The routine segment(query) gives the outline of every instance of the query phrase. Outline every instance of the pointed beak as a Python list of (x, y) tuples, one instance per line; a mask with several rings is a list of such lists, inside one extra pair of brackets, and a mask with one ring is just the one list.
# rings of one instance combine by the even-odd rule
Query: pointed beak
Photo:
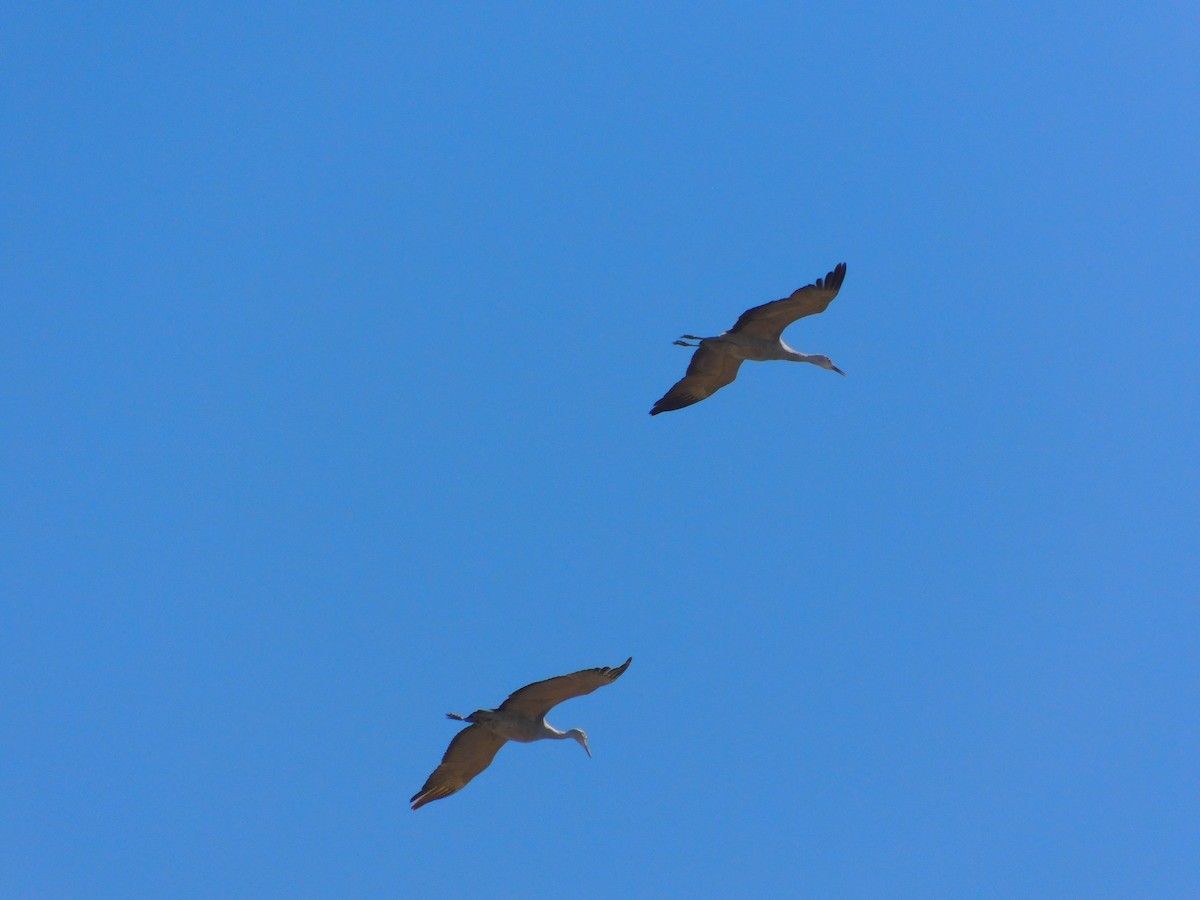
[(592, 756), (586, 737), (581, 737), (579, 741), (587, 753), (590, 759)]
[(831, 369), (841, 375), (845, 376), (845, 373), (841, 370), (835, 366), (831, 365)]

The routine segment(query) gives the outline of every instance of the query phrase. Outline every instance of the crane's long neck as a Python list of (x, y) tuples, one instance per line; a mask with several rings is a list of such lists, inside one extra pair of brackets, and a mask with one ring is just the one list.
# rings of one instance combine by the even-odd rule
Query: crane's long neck
[(585, 750), (590, 758), (591, 754), (586, 735), (581, 729), (574, 728), (564, 732), (554, 728), (547, 723), (543, 722), (543, 735), (545, 738), (562, 740), (565, 739), (572, 739), (579, 743)]
[(829, 357), (822, 354), (806, 354), (796, 351), (780, 342), (782, 353), (778, 358), (794, 361), (811, 363), (821, 368), (835, 372), (841, 375), (845, 374), (833, 364)]
[(779, 343), (779, 354), (776, 358), (783, 360), (818, 364), (819, 355), (813, 354), (807, 354), (797, 351), (781, 341)]

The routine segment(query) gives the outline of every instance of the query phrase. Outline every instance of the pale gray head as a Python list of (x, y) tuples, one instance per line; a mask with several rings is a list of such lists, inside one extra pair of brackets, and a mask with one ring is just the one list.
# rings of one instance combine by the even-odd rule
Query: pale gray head
[(811, 356), (809, 361), (813, 362), (821, 367), (838, 373), (844, 376), (846, 374), (833, 364), (832, 360), (828, 356), (820, 355)]
[(575, 728), (569, 730), (567, 733), (568, 736), (576, 740), (584, 748), (590, 758), (592, 755), (588, 743), (588, 739), (586, 733), (580, 729)]

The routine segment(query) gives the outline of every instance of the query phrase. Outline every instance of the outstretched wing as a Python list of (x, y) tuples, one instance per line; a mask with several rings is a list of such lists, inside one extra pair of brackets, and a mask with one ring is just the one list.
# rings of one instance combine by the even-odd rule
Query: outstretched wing
[(601, 687), (610, 684), (623, 674), (632, 661), (632, 656), (618, 667), (603, 667), (587, 669), (533, 683), (514, 692), (499, 706), (500, 711), (541, 719), (554, 706), (568, 699), (588, 694)]
[(663, 412), (675, 410), (691, 405), (705, 399), (718, 390), (734, 381), (743, 360), (722, 351), (712, 344), (701, 344), (694, 354), (683, 379), (679, 381), (661, 398), (657, 401), (650, 412), (652, 416)]
[(802, 287), (786, 298), (774, 301), (749, 309), (742, 314), (730, 331), (743, 333), (760, 338), (778, 340), (786, 327), (799, 318), (823, 312), (838, 293), (845, 277), (846, 263), (840, 263), (822, 279), (817, 279), (815, 283)]
[(451, 742), (440, 764), (431, 774), (420, 791), (410, 799), (413, 811), (432, 801), (446, 797), (460, 790), (477, 775), (489, 766), (506, 740), (483, 725), (474, 724), (459, 732)]

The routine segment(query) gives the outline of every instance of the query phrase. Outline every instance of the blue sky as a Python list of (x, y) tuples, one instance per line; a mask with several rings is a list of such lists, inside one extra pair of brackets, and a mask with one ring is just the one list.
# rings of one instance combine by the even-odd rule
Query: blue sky
[[(2, 12), (2, 203), (3, 549), (0, 553), (0, 894), (7, 896), (756, 896), (1194, 896), (1200, 881), (1200, 611), (1197, 324), (1197, 18), (1188, 4), (931, 5), (899, 9), (877, 4), (441, 4), (84, 5), (12, 3)], [(527, 681), (635, 657), (616, 685), (556, 709), (552, 723), (588, 730), (595, 759), (562, 742), (510, 747), (466, 791), (413, 813), (406, 807), (456, 731), (442, 714), (494, 705)], [(646, 411), (687, 365), (675, 336), (724, 330), (744, 308), (783, 296), (846, 260), (847, 281), (830, 310), (788, 331), (793, 347), (831, 356), (848, 378), (807, 366), (748, 364), (736, 383), (698, 406), (650, 419)]]

